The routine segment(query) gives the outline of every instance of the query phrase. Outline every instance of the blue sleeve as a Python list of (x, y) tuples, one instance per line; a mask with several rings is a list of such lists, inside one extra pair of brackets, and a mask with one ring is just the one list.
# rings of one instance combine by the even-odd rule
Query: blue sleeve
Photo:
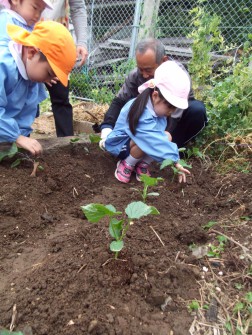
[(135, 143), (138, 147), (157, 162), (161, 162), (166, 159), (170, 159), (176, 163), (179, 159), (179, 154), (177, 145), (174, 143), (169, 141), (167, 135), (165, 134), (165, 130), (167, 123), (166, 117), (154, 117), (146, 108), (139, 120), (139, 121), (135, 135), (132, 134), (129, 128), (125, 129), (128, 135)]

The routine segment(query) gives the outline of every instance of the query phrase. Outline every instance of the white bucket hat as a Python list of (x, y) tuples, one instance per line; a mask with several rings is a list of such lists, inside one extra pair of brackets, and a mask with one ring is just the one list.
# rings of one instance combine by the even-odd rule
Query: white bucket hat
[[(8, 0), (0, 0), (0, 5), (2, 5), (6, 8), (10, 9), (10, 4)], [(41, 0), (45, 3), (46, 7), (46, 8), (51, 9), (53, 9), (53, 6), (50, 0)]]
[(147, 88), (153, 88), (157, 87), (160, 91), (163, 96), (169, 103), (178, 108), (183, 109), (188, 109), (188, 98), (190, 90), (190, 82), (189, 75), (174, 61), (165, 61), (155, 70), (154, 77), (137, 88), (140, 94)]

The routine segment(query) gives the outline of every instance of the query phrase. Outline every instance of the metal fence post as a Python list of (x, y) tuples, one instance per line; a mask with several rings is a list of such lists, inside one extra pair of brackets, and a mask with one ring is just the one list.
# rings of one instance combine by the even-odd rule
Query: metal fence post
[(134, 20), (133, 25), (130, 48), (129, 53), (129, 59), (130, 59), (134, 57), (134, 52), (137, 39), (138, 32), (140, 19), (141, 8), (142, 0), (136, 0), (135, 11), (134, 16)]

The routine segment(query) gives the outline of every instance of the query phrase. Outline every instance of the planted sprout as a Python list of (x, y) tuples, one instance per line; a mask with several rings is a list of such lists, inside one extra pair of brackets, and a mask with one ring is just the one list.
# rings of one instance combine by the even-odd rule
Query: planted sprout
[[(171, 159), (167, 159), (163, 161), (160, 167), (161, 170), (167, 167), (168, 166), (170, 166), (172, 168), (174, 176), (173, 174), (173, 180), (175, 175), (181, 174), (183, 173), (179, 171), (174, 165), (174, 161), (171, 160)], [(187, 164), (186, 161), (181, 159), (181, 160), (178, 161), (178, 162), (182, 167), (187, 168), (192, 168), (192, 166)]]
[(144, 203), (146, 203), (146, 201), (147, 197), (152, 196), (159, 196), (159, 193), (157, 192), (152, 192), (148, 193), (148, 188), (151, 186), (155, 186), (157, 185), (159, 181), (163, 181), (164, 179), (160, 177), (154, 178), (143, 174), (143, 175), (140, 176), (140, 181), (144, 184), (142, 192), (137, 189), (134, 188), (134, 190), (137, 190), (140, 194)]
[(23, 152), (17, 147), (16, 143), (13, 143), (10, 149), (5, 151), (0, 152), (0, 162), (5, 158), (12, 158), (16, 155), (19, 157), (11, 164), (11, 168), (17, 167), (21, 162), (25, 160), (31, 162), (33, 165), (33, 170), (30, 176), (36, 176), (36, 173), (37, 169), (42, 170), (40, 171), (44, 170), (43, 166), (36, 160), (40, 157), (38, 157), (35, 159), (31, 158), (28, 153)]
[(114, 239), (110, 244), (110, 250), (115, 253), (115, 259), (117, 259), (120, 251), (124, 248), (124, 239), (128, 230), (130, 226), (134, 224), (134, 220), (140, 219), (141, 217), (146, 216), (150, 214), (159, 214), (159, 211), (155, 207), (147, 205), (139, 200), (138, 202), (132, 202), (126, 207), (125, 212), (127, 217), (124, 219), (117, 218), (118, 216), (121, 217), (123, 213), (116, 210), (113, 205), (105, 205), (92, 203), (85, 206), (81, 206), (82, 210), (89, 222), (94, 223), (98, 222), (106, 216), (110, 218), (109, 225), (109, 232), (110, 236)]

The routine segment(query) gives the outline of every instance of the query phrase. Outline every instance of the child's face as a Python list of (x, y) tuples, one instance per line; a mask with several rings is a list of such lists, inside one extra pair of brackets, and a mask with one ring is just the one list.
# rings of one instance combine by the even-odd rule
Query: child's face
[(27, 75), (30, 80), (34, 82), (49, 82), (56, 77), (55, 74), (47, 60), (43, 62), (40, 58), (40, 54), (38, 52), (34, 53), (34, 48), (30, 47), (27, 47), (27, 58), (24, 59), (24, 63), (26, 68)]
[(16, 12), (22, 17), (23, 17), (29, 26), (33, 26), (36, 22), (38, 22), (42, 13), (45, 8), (45, 3), (41, 0), (12, 0), (11, 9)]
[(155, 113), (160, 117), (164, 117), (163, 116), (167, 117), (171, 115), (172, 113), (176, 111), (176, 107), (171, 107), (167, 102), (165, 99), (160, 98), (159, 93), (156, 91), (155, 90), (152, 94), (152, 102)]

